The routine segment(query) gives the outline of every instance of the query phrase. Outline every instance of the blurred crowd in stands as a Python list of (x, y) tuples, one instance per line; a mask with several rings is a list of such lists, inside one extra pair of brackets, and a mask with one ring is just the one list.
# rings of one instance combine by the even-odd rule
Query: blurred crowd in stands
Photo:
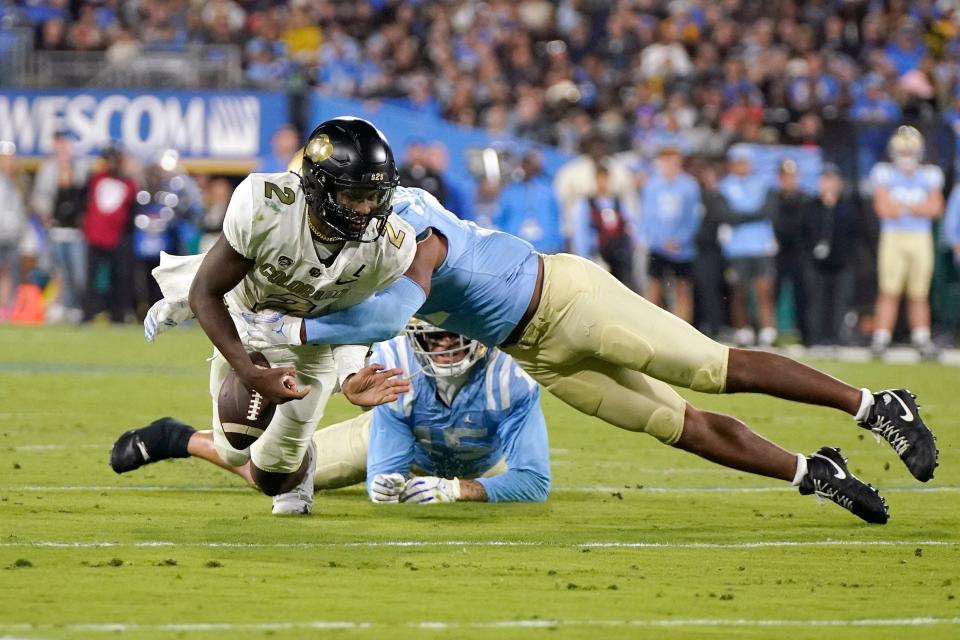
[(258, 87), (313, 85), (337, 95), (384, 99), (466, 125), (525, 137), (578, 152), (583, 136), (597, 128), (619, 148), (670, 139), (686, 153), (721, 152), (733, 141), (817, 144), (828, 120), (887, 121), (938, 114), (960, 119), (960, 11), (952, 0), (557, 0), (448, 0), (336, 2), (332, 0), (1, 0), (0, 26), (32, 25), (38, 49), (106, 51), (109, 62), (130, 60), (147, 51), (186, 50), (193, 44), (233, 44), (243, 48), (247, 84)]
[[(714, 336), (732, 326), (731, 341), (772, 345), (788, 327), (806, 344), (839, 344), (871, 339), (878, 350), (892, 340), (900, 294), (908, 296), (909, 339), (921, 350), (931, 350), (929, 308), (922, 309), (934, 267), (912, 254), (891, 259), (889, 232), (935, 234), (960, 257), (960, 200), (949, 195), (960, 145), (960, 124), (960, 6), (948, 0), (571, 0), (269, 1), (259, 0), (0, 0), (0, 27), (32, 26), (38, 50), (103, 50), (113, 64), (148, 51), (187, 50), (194, 44), (233, 44), (243, 48), (245, 80), (250, 87), (311, 87), (340, 96), (378, 99), (458, 123), (559, 147), (578, 156), (555, 175), (546, 175), (536, 151), (522, 156), (509, 180), (463, 184), (445, 174), (445, 147), (423, 140), (397, 150), (404, 183), (429, 189), (457, 214), (522, 236), (545, 252), (570, 251), (603, 261), (618, 278)], [(107, 309), (116, 320), (140, 311), (156, 296), (145, 276), (159, 250), (196, 250), (204, 233), (216, 233), (232, 184), (221, 178), (185, 175), (170, 154), (139, 163), (110, 148), (94, 169), (71, 155), (66, 134), (28, 187), (14, 168), (0, 172), (0, 306), (10, 307), (9, 279), (13, 238), (38, 256), (49, 255), (59, 289), (57, 318), (82, 319)], [(815, 189), (801, 190), (794, 161), (781, 162), (774, 185), (756, 175), (750, 144), (831, 145), (826, 130), (855, 127), (856, 167), (825, 163)], [(902, 121), (936, 133), (918, 141), (944, 170), (924, 166), (905, 173), (888, 143)], [(290, 126), (276, 133), (273, 155), (261, 170), (281, 170), (303, 134)], [(95, 229), (105, 201), (126, 211), (124, 232)], [(118, 285), (110, 277), (125, 259), (134, 277)], [(0, 168), (12, 166), (13, 145), (0, 142)], [(898, 210), (889, 202), (914, 189), (910, 205)], [(20, 216), (45, 233), (4, 221)], [(45, 239), (45, 249), (31, 248), (30, 236)], [(947, 209), (948, 223), (934, 222)], [(949, 260), (935, 268), (955, 269)]]

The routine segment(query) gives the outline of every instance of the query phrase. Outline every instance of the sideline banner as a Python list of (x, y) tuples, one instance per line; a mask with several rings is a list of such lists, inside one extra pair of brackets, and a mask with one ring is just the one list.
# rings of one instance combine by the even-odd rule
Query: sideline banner
[(103, 145), (112, 141), (120, 142), (132, 155), (149, 156), (162, 149), (174, 148), (185, 161), (229, 162), (234, 161), (256, 162), (260, 157), (269, 153), (271, 136), (288, 118), (288, 99), (283, 92), (114, 90), (52, 89), (34, 90), (0, 89), (0, 140), (15, 141), (20, 156), (26, 158), (46, 156), (50, 153), (53, 134), (59, 130), (69, 130), (76, 138), (75, 146), (80, 153), (97, 153)]

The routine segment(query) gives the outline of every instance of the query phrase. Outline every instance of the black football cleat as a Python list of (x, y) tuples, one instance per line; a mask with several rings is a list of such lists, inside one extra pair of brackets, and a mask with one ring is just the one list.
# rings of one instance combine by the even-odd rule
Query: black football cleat
[(195, 429), (173, 418), (166, 417), (154, 421), (150, 425), (125, 432), (115, 442), (111, 451), (110, 464), (113, 470), (119, 474), (132, 471), (150, 463), (174, 457), (187, 457), (187, 442)]
[(800, 482), (799, 491), (801, 495), (815, 494), (820, 500), (829, 500), (846, 509), (867, 522), (878, 524), (885, 524), (889, 517), (887, 506), (877, 490), (870, 485), (863, 482), (850, 472), (844, 459), (837, 448), (821, 447), (818, 451), (807, 458), (807, 472)]
[(866, 419), (859, 424), (874, 433), (876, 438), (885, 440), (891, 445), (914, 477), (921, 482), (927, 482), (933, 477), (933, 473), (938, 464), (938, 451), (936, 445), (936, 437), (921, 419), (914, 395), (905, 389), (877, 391), (873, 396), (874, 402)]
[(110, 463), (113, 470), (119, 474), (135, 470), (152, 461), (148, 453), (147, 449), (140, 436), (140, 429), (134, 429), (126, 432), (120, 436), (114, 444), (111, 452)]

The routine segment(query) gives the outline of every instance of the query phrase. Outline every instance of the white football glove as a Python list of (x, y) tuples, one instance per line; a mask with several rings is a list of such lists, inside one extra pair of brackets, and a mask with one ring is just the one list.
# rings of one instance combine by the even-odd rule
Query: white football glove
[(458, 478), (448, 479), (430, 476), (411, 478), (405, 485), (399, 497), (400, 502), (410, 502), (420, 504), (426, 504), (444, 502), (456, 502), (460, 497), (460, 483)]
[(241, 312), (240, 315), (246, 323), (247, 339), (247, 345), (258, 351), (270, 347), (281, 345), (301, 345), (300, 332), (303, 319), (295, 316), (289, 316), (280, 312), (265, 312), (259, 313)]
[(377, 503), (395, 503), (399, 502), (400, 494), (404, 487), (406, 480), (402, 474), (398, 473), (381, 474), (374, 475), (369, 492), (369, 496), (372, 502)]
[(144, 334), (147, 342), (153, 342), (158, 335), (194, 317), (187, 299), (173, 299), (163, 298), (152, 305), (144, 320)]

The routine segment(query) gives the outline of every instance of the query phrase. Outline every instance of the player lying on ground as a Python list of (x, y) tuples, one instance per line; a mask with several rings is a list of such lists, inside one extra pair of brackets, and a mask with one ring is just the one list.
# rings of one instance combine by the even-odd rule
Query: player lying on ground
[[(563, 401), (582, 412), (631, 431), (643, 431), (665, 443), (723, 465), (797, 484), (801, 494), (825, 497), (870, 522), (886, 523), (889, 512), (877, 491), (853, 476), (837, 449), (823, 447), (809, 457), (790, 452), (762, 437), (734, 417), (699, 410), (679, 396), (669, 384), (709, 393), (752, 392), (842, 410), (891, 445), (914, 476), (924, 482), (932, 478), (938, 455), (934, 436), (921, 420), (913, 395), (903, 389), (874, 392), (852, 386), (815, 369), (774, 353), (730, 348), (713, 341), (679, 319), (630, 291), (597, 265), (567, 254), (539, 256), (527, 242), (459, 220), (424, 190), (398, 187), (393, 195), (393, 211), (414, 227), (420, 240), (410, 270), (393, 285), (353, 307), (312, 320), (289, 316), (253, 328), (255, 345), (376, 342), (397, 334), (410, 314), (509, 353), (525, 371)], [(306, 163), (299, 171), (308, 176), (314, 169)], [(163, 304), (176, 305), (175, 297)]]
[[(206, 255), (169, 260), (154, 273), (165, 295), (183, 298), (189, 290), (188, 304), (216, 348), (211, 364), (210, 391), (213, 398), (213, 443), (220, 458), (231, 467), (249, 464), (251, 481), (267, 495), (275, 496), (296, 489), (310, 497), (315, 456), (311, 438), (331, 393), (339, 386), (351, 402), (365, 407), (396, 399), (396, 394), (410, 388), (407, 380), (392, 378), (400, 370), (381, 372), (377, 366), (362, 367), (369, 343), (332, 348), (327, 344), (274, 346), (261, 351), (273, 367), (260, 369), (251, 362), (243, 317), (269, 309), (309, 317), (348, 307), (394, 282), (409, 268), (415, 252), (413, 228), (391, 213), (392, 194), (398, 179), (392, 153), (381, 133), (366, 121), (342, 117), (325, 122), (312, 133), (306, 146), (312, 172), (304, 178), (291, 173), (250, 175), (238, 186), (229, 203), (220, 239)], [(263, 434), (244, 450), (234, 449), (218, 418), (218, 391), (232, 368), (246, 388), (258, 390), (267, 401), (281, 403)]]
[[(317, 460), (313, 481), (314, 489), (334, 489), (366, 480), (368, 495), (376, 503), (478, 501), (546, 501), (550, 485), (549, 457), (545, 421), (539, 404), (539, 388), (506, 354), (416, 320), (409, 325), (405, 335), (377, 345), (371, 359), (410, 372), (411, 388), (392, 402), (378, 406), (354, 418), (314, 432)], [(111, 465), (119, 474), (162, 459), (193, 456), (204, 458), (237, 474), (253, 485), (248, 465), (230, 467), (218, 456), (211, 431), (199, 431), (171, 418), (163, 418), (146, 427), (125, 432), (112, 447)], [(302, 513), (308, 502), (295, 490), (277, 499), (284, 513)]]

